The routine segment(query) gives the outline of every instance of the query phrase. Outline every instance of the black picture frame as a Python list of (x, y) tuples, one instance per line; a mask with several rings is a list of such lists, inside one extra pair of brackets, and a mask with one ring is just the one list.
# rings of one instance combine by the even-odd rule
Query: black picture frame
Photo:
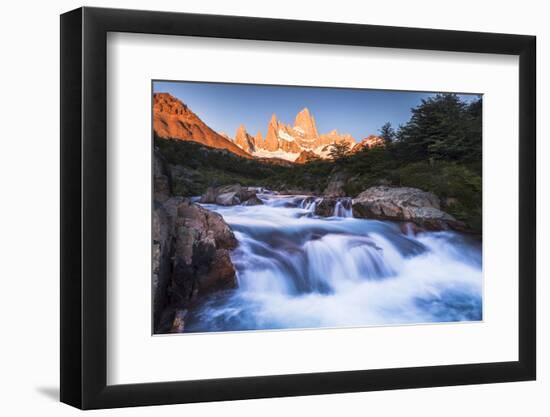
[[(61, 401), (79, 408), (88, 409), (319, 394), (534, 380), (536, 376), (536, 144), (536, 38), (532, 36), (288, 20), (162, 12), (93, 8), (84, 7), (61, 15), (61, 370)], [(344, 45), (517, 55), (519, 59), (519, 294), (519, 361), (505, 362), (299, 374), (120, 385), (107, 386), (107, 284), (106, 262), (107, 226), (107, 110), (106, 38), (108, 32), (119, 32)]]

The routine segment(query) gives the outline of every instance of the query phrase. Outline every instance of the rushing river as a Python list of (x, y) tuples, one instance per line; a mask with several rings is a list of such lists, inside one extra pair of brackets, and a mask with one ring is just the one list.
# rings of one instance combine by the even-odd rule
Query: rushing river
[(315, 205), (320, 201), (312, 197), (266, 194), (258, 194), (265, 204), (257, 206), (203, 206), (221, 214), (234, 231), (240, 246), (231, 254), (239, 282), (238, 289), (217, 294), (206, 299), (191, 311), (185, 332), (362, 326), (459, 321), (482, 320), (482, 268), (481, 243), (472, 238), (453, 232), (435, 232), (404, 235), (397, 223), (353, 218), (349, 201), (342, 200), (335, 208), (333, 217), (323, 218), (314, 216)]

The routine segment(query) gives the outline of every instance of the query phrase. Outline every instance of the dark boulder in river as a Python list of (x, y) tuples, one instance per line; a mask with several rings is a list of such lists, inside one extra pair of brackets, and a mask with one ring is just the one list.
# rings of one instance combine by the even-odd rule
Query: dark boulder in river
[(324, 197), (317, 200), (315, 207), (314, 212), (317, 216), (328, 217), (336, 216), (337, 217), (352, 217), (352, 205), (351, 198), (347, 197)]
[(321, 198), (317, 203), (315, 207), (315, 211), (314, 211), (316, 215), (324, 217), (329, 217), (333, 215), (335, 207), (337, 200), (337, 198)]
[(254, 195), (242, 203), (242, 205), (247, 206), (259, 205), (263, 205), (263, 201), (256, 196), (258, 195)]
[(412, 222), (427, 230), (443, 230), (452, 229), (461, 231), (466, 229), (465, 224), (459, 221), (449, 214), (441, 210), (439, 198), (435, 194), (415, 188), (405, 187), (398, 187), (376, 186), (365, 190), (353, 199), (353, 217)]
[(242, 204), (249, 205), (259, 205), (264, 203), (256, 196), (257, 190), (258, 189), (250, 187), (243, 187), (237, 183), (233, 185), (229, 185), (218, 187), (209, 187), (201, 197), (200, 202), (207, 204), (216, 204), (225, 206), (229, 206)]
[(161, 332), (171, 329), (183, 329), (183, 310), (200, 296), (221, 290), (235, 288), (237, 284), (235, 269), (228, 253), (237, 246), (237, 241), (233, 233), (220, 214), (208, 210), (181, 197), (173, 197), (163, 203), (156, 201), (153, 213), (153, 284), (155, 320), (155, 328)]

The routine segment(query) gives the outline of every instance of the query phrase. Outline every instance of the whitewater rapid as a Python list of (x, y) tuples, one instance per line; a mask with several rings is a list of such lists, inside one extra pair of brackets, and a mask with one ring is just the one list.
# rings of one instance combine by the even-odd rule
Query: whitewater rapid
[(314, 209), (320, 198), (304, 196), (284, 196), (266, 193), (258, 195), (265, 205), (227, 207), (204, 204), (206, 208), (220, 213), (233, 230), (240, 245), (230, 255), (237, 271), (238, 289), (219, 293), (206, 299), (191, 311), (185, 332), (362, 326), (460, 321), (477, 321), (482, 319), (482, 267), (481, 244), (471, 237), (448, 231), (404, 235), (397, 223), (353, 218), (349, 200), (336, 205), (333, 217), (325, 218), (314, 216)]

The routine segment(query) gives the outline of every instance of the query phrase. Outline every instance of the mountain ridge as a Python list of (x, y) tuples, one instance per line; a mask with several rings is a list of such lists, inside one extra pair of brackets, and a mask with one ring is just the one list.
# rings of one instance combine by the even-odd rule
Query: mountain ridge
[(266, 138), (264, 142), (255, 144), (256, 153), (259, 153), (265, 156), (270, 153), (279, 155), (286, 153), (287, 158), (297, 159), (305, 151), (312, 152), (322, 158), (326, 158), (326, 152), (321, 151), (323, 147), (338, 142), (348, 142), (351, 149), (356, 143), (355, 139), (349, 134), (341, 134), (335, 129), (327, 133), (319, 134), (314, 117), (306, 106), (295, 116), (294, 125), (286, 124), (277, 118), (275, 112), (271, 117), (268, 123)]
[(193, 112), (180, 100), (168, 93), (155, 93), (153, 96), (153, 129), (156, 136), (165, 139), (172, 139), (194, 141), (214, 148), (225, 149), (245, 158), (253, 158), (250, 154), (238, 146), (233, 142), (212, 129)]
[(306, 106), (296, 114), (293, 125), (286, 124), (273, 113), (267, 124), (267, 132), (264, 138), (260, 130), (253, 136), (247, 130), (244, 124), (239, 125), (233, 139), (226, 133), (213, 130), (182, 101), (168, 93), (154, 93), (153, 100), (153, 128), (156, 135), (161, 138), (194, 141), (213, 148), (224, 149), (243, 157), (249, 158), (272, 159), (284, 159), (291, 162), (302, 163), (319, 158), (324, 159), (330, 159), (329, 149), (331, 144), (343, 142), (348, 143), (350, 151), (356, 151), (374, 145), (376, 135), (370, 135), (368, 144), (364, 138), (360, 143), (356, 141), (351, 134), (341, 133), (334, 129), (326, 133), (319, 133), (314, 116)]

